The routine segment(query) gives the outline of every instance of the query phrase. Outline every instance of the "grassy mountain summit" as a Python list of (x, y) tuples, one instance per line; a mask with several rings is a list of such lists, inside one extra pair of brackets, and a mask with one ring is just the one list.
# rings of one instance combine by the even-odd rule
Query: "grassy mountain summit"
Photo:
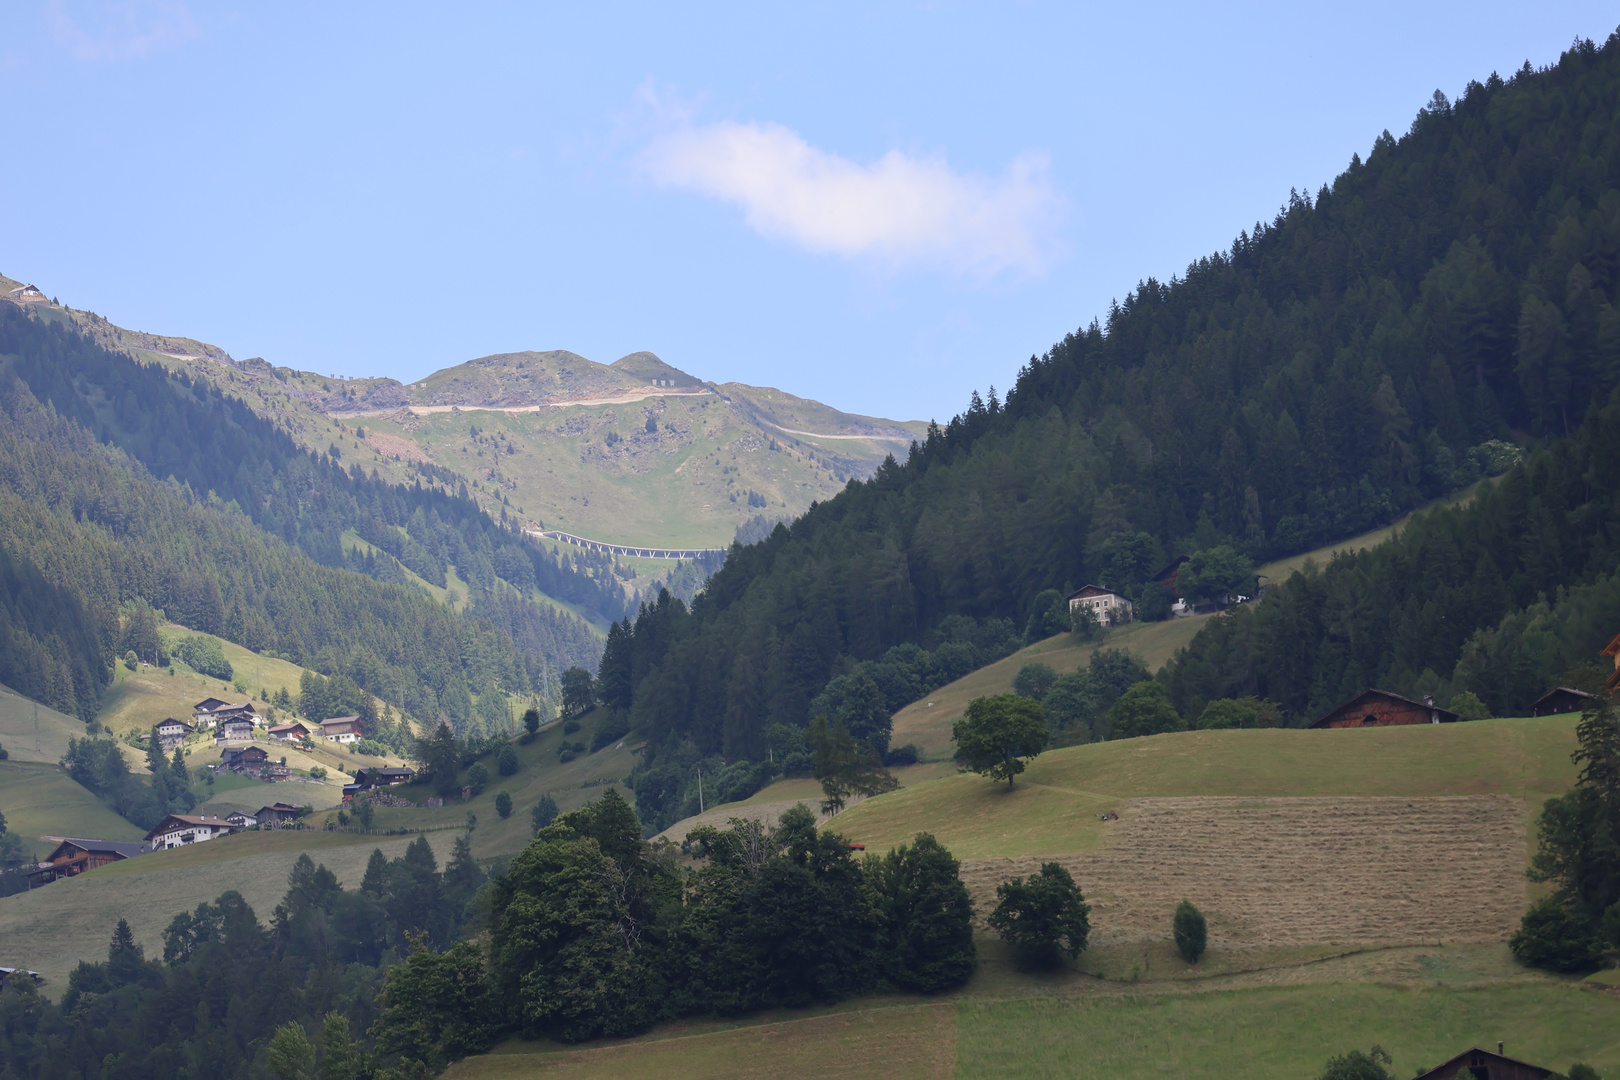
[[(773, 388), (705, 382), (643, 350), (603, 365), (563, 349), (493, 354), (448, 367), (409, 384), (387, 377), (341, 378), (275, 365), (256, 357), (240, 361), (204, 342), (120, 328), (93, 312), (47, 302), (28, 305), (43, 320), (69, 325), (102, 346), (205, 382), (242, 401), (313, 454), (338, 452), (339, 460), (393, 483), (418, 483), (467, 496), (492, 516), (614, 543), (663, 547), (726, 547), (742, 524), (754, 518), (791, 519), (838, 492), (849, 480), (870, 477), (885, 457), (925, 434), (927, 425), (853, 414)], [(614, 589), (639, 589), (668, 569), (659, 564), (619, 566)], [(584, 612), (599, 620), (618, 616), (602, 605), (585, 604)], [(614, 577), (607, 564), (581, 572)], [(574, 605), (580, 598), (561, 594), (553, 598)], [(3, 292), (21, 286), (5, 278)]]

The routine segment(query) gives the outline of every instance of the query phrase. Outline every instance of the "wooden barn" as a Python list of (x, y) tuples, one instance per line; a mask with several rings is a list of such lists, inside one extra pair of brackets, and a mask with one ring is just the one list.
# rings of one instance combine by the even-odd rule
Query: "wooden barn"
[(27, 873), (30, 888), (55, 881), (59, 878), (76, 876), (84, 871), (145, 853), (146, 849), (144, 843), (74, 838), (64, 838), (45, 860)]
[(1505, 1055), (1503, 1042), (1498, 1042), (1496, 1051), (1492, 1052), (1478, 1047), (1471, 1048), (1436, 1067), (1418, 1075), (1415, 1080), (1543, 1080), (1555, 1074), (1553, 1070), (1514, 1059)]
[(1378, 689), (1368, 689), (1320, 717), (1309, 726), (1314, 729), (1323, 728), (1346, 728), (1448, 723), (1460, 720), (1457, 713), (1437, 707), (1430, 698), (1420, 702)]
[(1569, 687), (1556, 687), (1537, 700), (1532, 707), (1532, 715), (1537, 717), (1550, 716), (1584, 711), (1590, 704), (1598, 700), (1595, 695)]
[(1164, 585), (1174, 599), (1180, 599), (1182, 595), (1178, 587), (1178, 577), (1180, 569), (1190, 560), (1190, 556), (1180, 555), (1174, 558), (1165, 566), (1151, 576), (1148, 581)]

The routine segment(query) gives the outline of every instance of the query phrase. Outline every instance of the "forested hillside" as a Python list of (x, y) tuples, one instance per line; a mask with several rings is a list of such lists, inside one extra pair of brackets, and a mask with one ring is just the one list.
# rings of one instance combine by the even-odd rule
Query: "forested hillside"
[[(318, 563), (358, 570), (383, 580), (404, 580), (401, 566), (442, 587), (448, 565), (479, 592), (488, 592), (499, 577), (524, 590), (535, 588), (612, 620), (625, 612), (625, 595), (615, 582), (593, 580), (507, 526), (504, 508), (497, 524), (468, 496), (464, 481), (456, 495), (420, 485), (388, 484), (354, 466), (345, 471), (337, 448), (318, 455), (306, 453), (283, 431), (216, 387), (106, 349), (87, 336), (10, 304), (0, 306), (0, 370), (26, 382), (33, 394), (104, 441), (122, 448), (160, 480), (172, 477), (192, 490), (235, 502), (260, 528), (289, 542)], [(390, 556), (380, 560), (344, 553), (341, 535), (348, 529)]]
[(1322, 571), (1295, 575), (1269, 592), (1264, 601), (1212, 621), (1167, 667), (1164, 678), (1183, 717), (1195, 720), (1208, 700), (1251, 696), (1272, 699), (1303, 722), (1371, 685), (1413, 694), (1473, 691), (1497, 715), (1524, 715), (1539, 696), (1556, 683), (1602, 683), (1598, 653), (1620, 627), (1620, 393), (1588, 418), (1574, 437), (1541, 450), (1466, 507), (1420, 514), (1390, 543), (1336, 558)]
[(6, 590), (0, 605), (0, 680), (43, 702), (92, 720), (126, 626), (120, 607), (143, 600), (186, 625), (325, 672), (346, 674), (376, 695), (427, 719), (443, 712), (463, 727), (483, 712), (507, 720), (506, 694), (544, 693), (560, 668), (594, 659), (597, 644), (583, 623), (516, 597), (511, 587), (492, 583), (461, 616), (412, 587), (322, 565), (254, 524), (237, 506), (170, 480), (156, 481), (142, 465), (37, 399), (23, 382), (0, 369), (0, 586)]
[[(1131, 593), (1164, 556), (1230, 543), (1257, 559), (1287, 554), (1373, 526), (1478, 476), (1491, 440), (1563, 437), (1620, 379), (1620, 312), (1613, 305), (1620, 241), (1620, 46), (1613, 37), (1602, 49), (1581, 41), (1553, 67), (1470, 84), (1455, 105), (1437, 93), (1399, 141), (1387, 134), (1317, 194), (1294, 194), (1278, 215), (1166, 283), (1148, 280), (1092, 324), (1030, 361), (1003, 402), (992, 391), (912, 450), (758, 545), (735, 553), (692, 607), (653, 621), (630, 711), (651, 742), (648, 769), (684, 743), (731, 760), (764, 758), (771, 724), (804, 725), (814, 695), (849, 663), (928, 636), (949, 616), (1022, 620), (1040, 590), (1096, 580)], [(643, 814), (657, 814), (659, 796), (640, 801)]]

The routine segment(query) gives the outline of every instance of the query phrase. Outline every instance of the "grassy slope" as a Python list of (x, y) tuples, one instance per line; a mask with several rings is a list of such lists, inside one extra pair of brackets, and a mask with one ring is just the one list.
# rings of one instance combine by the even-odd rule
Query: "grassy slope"
[(742, 1022), (681, 1024), (642, 1038), (575, 1048), (516, 1041), (451, 1067), (450, 1080), (503, 1080), (534, 1076), (718, 1080), (735, 1077), (880, 1077), (1033, 1078), (1081, 1076), (1226, 1078), (1236, 1076), (1288, 1080), (1317, 1075), (1330, 1055), (1380, 1044), (1390, 1052), (1397, 1077), (1434, 1065), (1470, 1046), (1505, 1040), (1510, 1054), (1560, 1070), (1583, 1060), (1606, 1072), (1620, 1066), (1620, 1002), (1615, 997), (1542, 980), (1491, 986), (1343, 983), (1210, 989), (1202, 993), (1041, 993), (1039, 977), (1023, 979), (1022, 994), (1004, 998), (973, 982), (967, 990), (935, 1001), (899, 998), (869, 1000), (850, 1007), (758, 1016)]
[(1067, 633), (1034, 644), (943, 687), (900, 710), (894, 717), (892, 740), (893, 745), (916, 744), (928, 758), (952, 754), (951, 727), (973, 698), (1009, 692), (1018, 670), (1027, 663), (1046, 663), (1062, 675), (1084, 666), (1098, 647), (1122, 649), (1140, 657), (1153, 671), (1162, 666), (1176, 650), (1186, 645), (1210, 616), (1197, 616), (1154, 623), (1136, 622), (1109, 632), (1104, 642), (1080, 642)]
[(838, 831), (879, 851), (930, 830), (959, 857), (1050, 855), (1094, 851), (1104, 828), (1094, 815), (1133, 797), (1194, 795), (1239, 796), (1428, 796), (1498, 793), (1533, 799), (1564, 791), (1573, 780), (1574, 716), (1344, 731), (1257, 730), (1188, 732), (1051, 750), (1033, 761), (1011, 789), (967, 773), (907, 787), (860, 803), (836, 818)]
[[(632, 803), (634, 796), (622, 783), (635, 763), (636, 743), (614, 744), (594, 754), (586, 754), (566, 764), (558, 762), (557, 747), (562, 742), (589, 741), (601, 712), (586, 715), (579, 733), (564, 735), (560, 721), (545, 726), (532, 744), (516, 746), (520, 769), (509, 778), (498, 775), (492, 754), (481, 759), (491, 775), (488, 790), (465, 803), (453, 796), (440, 808), (382, 808), (376, 811), (373, 830), (463, 828), (468, 811), (477, 815), (477, 826), (472, 837), (474, 854), (481, 859), (513, 854), (527, 844), (532, 835), (531, 809), (549, 791), (562, 812), (576, 808), (613, 785)], [(436, 793), (430, 784), (416, 784), (396, 789), (394, 793), (421, 803)], [(503, 821), (495, 811), (495, 796), (504, 790), (512, 796), (514, 807), (511, 817)]]
[[(743, 408), (713, 395), (655, 398), (627, 404), (569, 407), (510, 413), (482, 410), (430, 414), (401, 423), (385, 416), (366, 419), (367, 432), (409, 440), (436, 462), (479, 482), (482, 493), (505, 493), (513, 509), (545, 526), (609, 542), (677, 546), (725, 546), (738, 525), (758, 514), (793, 516), (840, 490), (851, 471), (868, 472), (893, 446), (862, 441), (827, 440), (820, 446), (758, 426)], [(501, 432), (517, 452), (498, 452), (487, 437)], [(766, 496), (768, 507), (749, 507), (745, 496), (750, 489)], [(660, 425), (656, 435), (644, 430), (650, 412)], [(470, 433), (474, 425), (484, 434), (478, 441)], [(781, 450), (769, 449), (773, 434)], [(608, 444), (609, 431), (620, 441)]]
[[(104, 701), (100, 722), (117, 736), (146, 731), (166, 716), (190, 721), (195, 703), (211, 695), (234, 701), (250, 698), (263, 708), (267, 694), (283, 688), (296, 695), (304, 668), (289, 662), (259, 655), (230, 642), (222, 642), (224, 654), (248, 689), (244, 695), (233, 684), (199, 674), (176, 660), (172, 677), (164, 669), (141, 669), (133, 673), (118, 664), (115, 680)], [(291, 769), (307, 771), (313, 766), (323, 767), (331, 774), (323, 784), (297, 783), (279, 785), (227, 783), (196, 787), (208, 812), (228, 812), (232, 809), (252, 810), (277, 799), (324, 808), (338, 804), (342, 786), (361, 765), (401, 764), (403, 759), (393, 756), (382, 758), (361, 756), (319, 739), (313, 752), (277, 743), (263, 743), (275, 759), (285, 756)], [(189, 738), (184, 748), (194, 771), (220, 758), (210, 733), (201, 732)], [(137, 772), (146, 769), (143, 753), (126, 746), (126, 755)], [(188, 633), (185, 628), (170, 624), (170, 634)]]
[[(369, 837), (350, 834), (249, 832), (181, 849), (144, 855), (0, 901), (0, 939), (9, 965), (22, 965), (41, 972), (50, 980), (45, 992), (57, 997), (65, 987), (67, 973), (81, 959), (102, 957), (114, 923), (125, 917), (149, 955), (162, 955), (161, 930), (178, 914), (231, 889), (241, 892), (264, 923), (285, 892), (287, 875), (300, 853), (308, 851), (316, 861), (328, 865), (348, 887), (357, 887), (372, 849), (380, 847), (390, 858), (400, 855), (412, 837)], [(448, 856), (454, 834), (446, 832), (429, 834), (441, 864)]]

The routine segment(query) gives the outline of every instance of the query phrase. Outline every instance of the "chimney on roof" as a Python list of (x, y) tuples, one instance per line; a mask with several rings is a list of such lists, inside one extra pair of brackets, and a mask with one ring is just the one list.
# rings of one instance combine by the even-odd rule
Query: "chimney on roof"
[(1497, 1052), (1499, 1056), (1505, 1056), (1504, 1049), (1504, 1042), (1500, 1040), (1498, 1042), (1498, 1050)]
[(1424, 694), (1424, 703), (1431, 707), (1434, 705), (1434, 696), (1432, 693)]

